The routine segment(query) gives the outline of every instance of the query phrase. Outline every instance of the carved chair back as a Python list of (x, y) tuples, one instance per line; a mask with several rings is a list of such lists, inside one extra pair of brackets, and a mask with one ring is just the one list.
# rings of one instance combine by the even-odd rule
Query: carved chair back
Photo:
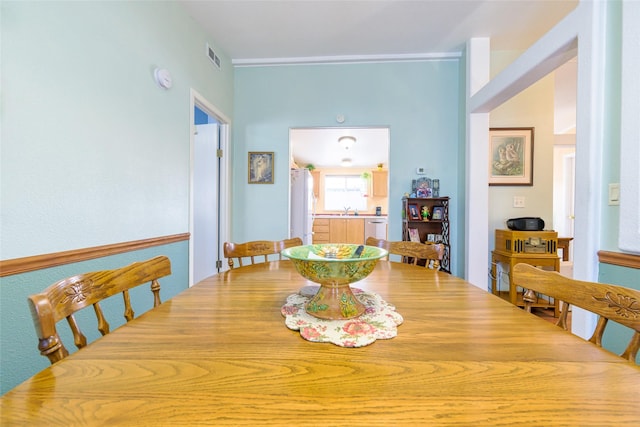
[(620, 356), (634, 362), (640, 346), (640, 291), (620, 286), (593, 282), (581, 281), (565, 277), (554, 271), (546, 271), (524, 263), (514, 265), (513, 276), (514, 284), (525, 289), (524, 297), (525, 309), (530, 312), (540, 294), (562, 301), (563, 308), (556, 324), (567, 331), (567, 314), (571, 304), (598, 315), (598, 321), (594, 332), (589, 341), (601, 347), (604, 332), (609, 319), (633, 330), (634, 332), (627, 347)]
[(42, 355), (48, 357), (52, 364), (64, 358), (69, 354), (60, 337), (56, 328), (58, 322), (66, 318), (73, 334), (75, 346), (79, 349), (87, 345), (87, 341), (74, 316), (79, 310), (92, 305), (98, 321), (98, 329), (103, 336), (110, 332), (110, 327), (100, 306), (101, 301), (121, 292), (124, 300), (124, 316), (127, 322), (134, 318), (134, 312), (131, 306), (129, 290), (140, 285), (150, 282), (154, 308), (160, 305), (160, 286), (158, 279), (171, 274), (170, 260), (165, 256), (159, 256), (146, 261), (136, 262), (123, 268), (85, 273), (61, 280), (47, 287), (43, 292), (29, 296), (28, 300), (39, 342), (38, 347)]
[(440, 269), (440, 263), (444, 254), (444, 245), (440, 244), (427, 244), (409, 241), (388, 241), (384, 239), (379, 239), (372, 237), (367, 237), (365, 245), (381, 247), (385, 249), (391, 254), (402, 256), (402, 261), (417, 265), (419, 260), (426, 260), (425, 265), (427, 268)]
[(297, 237), (278, 241), (253, 241), (242, 243), (225, 242), (223, 248), (225, 258), (228, 258), (228, 264), (231, 270), (234, 268), (234, 260), (236, 260), (241, 268), (244, 264), (243, 259), (250, 259), (250, 264), (255, 264), (258, 257), (258, 262), (264, 261), (265, 262), (269, 261), (269, 255), (278, 255), (278, 259), (282, 260), (281, 251), (290, 247), (299, 246), (303, 244), (302, 239)]

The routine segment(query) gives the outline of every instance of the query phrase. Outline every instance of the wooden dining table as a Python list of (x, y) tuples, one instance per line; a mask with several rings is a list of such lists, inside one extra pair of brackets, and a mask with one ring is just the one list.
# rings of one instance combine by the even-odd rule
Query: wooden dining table
[(403, 318), (395, 337), (356, 348), (306, 341), (297, 331), (286, 328), (281, 310), (287, 296), (310, 284), (297, 273), (289, 260), (242, 267), (208, 278), (56, 364), (40, 372), (1, 397), (0, 424), (4, 426), (62, 425), (67, 426), (294, 426), (555, 425), (640, 425), (640, 368), (450, 274), (400, 263), (380, 261), (370, 276), (352, 286), (381, 295)]

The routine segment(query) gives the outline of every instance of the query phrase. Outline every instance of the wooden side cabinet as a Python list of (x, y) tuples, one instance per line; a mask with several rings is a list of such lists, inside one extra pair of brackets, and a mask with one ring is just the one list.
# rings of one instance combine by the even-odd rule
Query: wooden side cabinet
[[(514, 267), (517, 263), (525, 263), (542, 268), (560, 271), (560, 259), (557, 253), (558, 242), (557, 231), (517, 231), (496, 229), (495, 234), (495, 250), (491, 252), (491, 292), (495, 294), (517, 306), (524, 307), (523, 297), (514, 284), (512, 272)], [(509, 291), (502, 291), (498, 289), (498, 264), (509, 269), (507, 274), (509, 287)], [(538, 299), (538, 302), (533, 305), (534, 307), (553, 308), (555, 317), (559, 316), (559, 307), (558, 300)]]
[[(435, 197), (433, 198), (403, 198), (402, 203), (402, 238), (406, 241), (419, 241), (423, 243), (442, 243), (445, 249), (440, 269), (450, 273), (451, 250), (450, 241), (449, 202), (449, 197)], [(421, 215), (424, 207), (430, 212), (426, 221)]]

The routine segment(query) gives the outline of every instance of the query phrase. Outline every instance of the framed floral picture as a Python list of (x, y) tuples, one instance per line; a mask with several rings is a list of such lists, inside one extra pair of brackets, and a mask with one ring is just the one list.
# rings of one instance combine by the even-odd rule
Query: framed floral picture
[(248, 152), (248, 184), (274, 184), (274, 152)]
[(533, 186), (533, 178), (534, 132), (534, 127), (524, 127), (520, 128), (491, 128), (489, 134), (489, 186), (508, 185)]
[(420, 243), (419, 231), (415, 228), (409, 228), (408, 231), (409, 231), (409, 235), (410, 241)]

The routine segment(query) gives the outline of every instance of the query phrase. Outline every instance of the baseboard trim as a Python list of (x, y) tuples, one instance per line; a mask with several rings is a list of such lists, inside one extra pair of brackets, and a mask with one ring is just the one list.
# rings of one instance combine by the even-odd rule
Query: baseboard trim
[(53, 267), (127, 252), (189, 240), (190, 233), (178, 234), (125, 242), (60, 252), (13, 259), (0, 261), (0, 277), (8, 276)]

